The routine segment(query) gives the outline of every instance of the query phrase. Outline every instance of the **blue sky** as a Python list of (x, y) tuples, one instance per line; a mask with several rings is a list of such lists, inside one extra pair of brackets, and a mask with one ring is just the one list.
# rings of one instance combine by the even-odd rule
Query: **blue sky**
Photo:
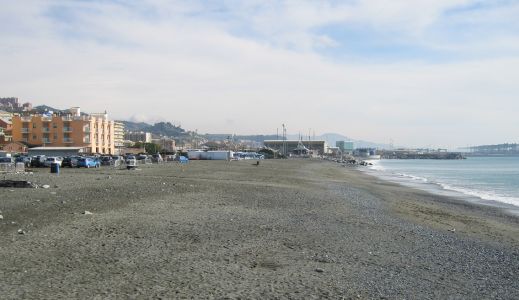
[(3, 25), (0, 29), (0, 64), (4, 70), (0, 76), (0, 87), (5, 96), (18, 96), (23, 100), (63, 107), (79, 105), (86, 111), (109, 111), (113, 117), (147, 121), (170, 120), (200, 132), (269, 133), (285, 123), (292, 132), (307, 132), (310, 127), (318, 133), (337, 132), (359, 139), (387, 142), (391, 139), (401, 145), (450, 147), (476, 144), (518, 141), (516, 136), (519, 87), (519, 1), (436, 0), (278, 1), (180, 1), (158, 0), (126, 1), (81, 1), (39, 0), (15, 1), (0, 0)]

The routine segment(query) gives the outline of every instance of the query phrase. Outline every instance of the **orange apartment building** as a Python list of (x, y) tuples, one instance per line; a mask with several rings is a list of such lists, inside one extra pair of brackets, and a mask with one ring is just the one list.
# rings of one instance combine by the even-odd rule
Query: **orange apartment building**
[(12, 117), (12, 140), (15, 142), (23, 142), (33, 146), (66, 147), (83, 147), (85, 153), (115, 154), (114, 129), (114, 121), (109, 121), (106, 113), (100, 114), (81, 115), (79, 108), (71, 108), (68, 114), (56, 115), (36, 115), (24, 116), (16, 115)]

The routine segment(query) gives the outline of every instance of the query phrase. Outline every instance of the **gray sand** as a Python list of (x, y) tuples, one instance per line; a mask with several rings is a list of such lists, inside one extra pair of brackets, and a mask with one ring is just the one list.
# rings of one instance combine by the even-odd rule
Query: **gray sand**
[(315, 299), (320, 298), (396, 298), (400, 299), (435, 298), (473, 299), (478, 298), (519, 299), (519, 220), (496, 209), (483, 207), (398, 186), (328, 162), (310, 161), (264, 161), (257, 167), (248, 161), (234, 162), (201, 161), (191, 163), (182, 170), (178, 164), (144, 167), (139, 171), (100, 169), (63, 169), (59, 178), (40, 168), (34, 175), (7, 175), (7, 179), (27, 179), (40, 184), (50, 184), (50, 189), (0, 189), (0, 287), (0, 299), (97, 298), (160, 298), (164, 299), (201, 298)]

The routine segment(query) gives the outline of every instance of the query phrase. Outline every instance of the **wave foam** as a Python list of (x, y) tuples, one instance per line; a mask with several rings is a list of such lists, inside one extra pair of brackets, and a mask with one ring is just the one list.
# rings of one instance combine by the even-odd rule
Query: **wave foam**
[(395, 178), (396, 182), (403, 182), (423, 184), (425, 190), (431, 190), (426, 188), (427, 184), (433, 184), (444, 190), (452, 192), (460, 193), (466, 196), (474, 197), (482, 200), (499, 202), (512, 205), (519, 207), (519, 198), (501, 195), (494, 192), (471, 189), (431, 180), (424, 177), (403, 173), (390, 172), (382, 166), (378, 164), (373, 164), (370, 169), (381, 175), (384, 174), (383, 178)]
[(461, 193), (466, 195), (471, 196), (482, 199), (482, 200), (495, 201), (513, 205), (515, 206), (519, 206), (519, 198), (500, 195), (492, 192), (486, 191), (481, 191), (464, 188), (452, 186), (447, 184), (442, 183), (438, 183), (439, 186), (445, 190), (453, 191)]

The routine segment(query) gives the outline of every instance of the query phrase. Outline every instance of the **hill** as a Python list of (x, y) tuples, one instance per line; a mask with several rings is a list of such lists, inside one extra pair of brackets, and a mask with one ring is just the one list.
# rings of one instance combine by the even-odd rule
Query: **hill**
[(187, 131), (179, 126), (176, 126), (169, 122), (159, 122), (152, 125), (144, 122), (136, 122), (126, 121), (120, 120), (124, 124), (127, 131), (141, 132), (149, 132), (155, 135), (161, 136), (176, 137), (185, 136), (189, 134)]

